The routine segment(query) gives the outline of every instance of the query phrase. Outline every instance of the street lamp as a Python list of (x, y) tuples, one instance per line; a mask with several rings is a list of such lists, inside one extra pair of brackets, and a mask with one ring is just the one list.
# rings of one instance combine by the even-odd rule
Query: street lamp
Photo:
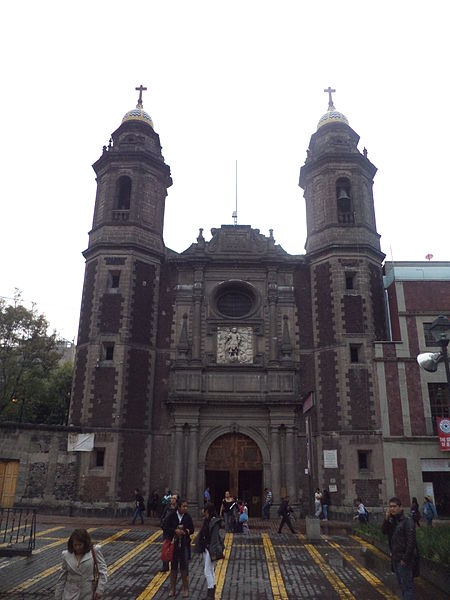
[(449, 335), (450, 331), (450, 321), (445, 315), (441, 315), (434, 320), (429, 329), (433, 336), (437, 344), (441, 347), (441, 352), (435, 353), (422, 353), (417, 356), (417, 361), (420, 367), (429, 372), (436, 372), (440, 361), (444, 362), (447, 381), (447, 398), (450, 402), (450, 373), (449, 360), (447, 348), (450, 341)]

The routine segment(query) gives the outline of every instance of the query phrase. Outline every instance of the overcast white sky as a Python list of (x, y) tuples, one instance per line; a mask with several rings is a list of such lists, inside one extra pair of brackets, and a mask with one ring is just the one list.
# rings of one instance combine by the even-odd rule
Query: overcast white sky
[(35, 301), (55, 329), (69, 340), (77, 335), (87, 237), (92, 221), (96, 186), (92, 165), (125, 113), (136, 105), (135, 87), (142, 83), (150, 89), (144, 95), (144, 108), (152, 117), (174, 180), (166, 202), (165, 243), (178, 252), (191, 245), (202, 226), (208, 240), (210, 229), (230, 222), (235, 200), (235, 159), (238, 163), (239, 224), (250, 224), (265, 234), (273, 227), (275, 239), (290, 253), (303, 254), (306, 236), (304, 200), (297, 181), (311, 136), (328, 104), (323, 90), (330, 85), (338, 90), (333, 101), (361, 137), (360, 148), (367, 147), (370, 159), (378, 168), (374, 188), (377, 223), (384, 253), (396, 260), (423, 260), (429, 252), (438, 260), (449, 260), (449, 148), (450, 46), (448, 1), (282, 1), (123, 1), (105, 0), (66, 2), (25, 0), (21, 2), (3, 2), (0, 7), (2, 72), (0, 102), (2, 121), (0, 148), (1, 182), (0, 296), (11, 297), (17, 286), (26, 301)]

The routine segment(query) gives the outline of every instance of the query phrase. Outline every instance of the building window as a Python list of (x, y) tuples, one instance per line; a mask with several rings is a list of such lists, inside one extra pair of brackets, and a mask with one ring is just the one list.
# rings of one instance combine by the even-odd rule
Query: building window
[(120, 280), (120, 271), (110, 271), (109, 274), (109, 282), (108, 280), (109, 288), (112, 289), (116, 290), (119, 288)]
[(423, 323), (423, 327), (424, 333), (425, 343), (426, 347), (434, 347), (438, 346), (431, 331), (430, 332), (430, 328), (432, 324), (431, 322), (426, 322), (428, 323)]
[(213, 303), (217, 312), (226, 317), (231, 318), (240, 318), (248, 315), (255, 310), (257, 302), (254, 290), (244, 282), (235, 281), (225, 283), (219, 286), (214, 294)]
[(112, 361), (114, 357), (114, 343), (109, 342), (103, 344), (103, 352), (104, 360), (108, 361)]
[(357, 363), (361, 362), (361, 346), (359, 345), (350, 345), (350, 359), (351, 363)]
[(130, 177), (126, 176), (122, 176), (117, 180), (116, 189), (116, 206), (118, 210), (129, 210), (131, 201), (131, 194), (132, 182)]
[(362, 450), (358, 450), (358, 465), (359, 471), (368, 471), (369, 469), (369, 451)]
[(355, 274), (346, 272), (345, 277), (346, 289), (348, 290), (353, 290), (355, 287)]
[(101, 468), (105, 467), (104, 466), (105, 452), (105, 448), (97, 448), (95, 451), (95, 466)]
[(449, 417), (450, 413), (448, 401), (448, 387), (447, 383), (428, 383), (428, 388), (430, 404), (430, 408), (434, 435), (438, 435), (436, 417)]

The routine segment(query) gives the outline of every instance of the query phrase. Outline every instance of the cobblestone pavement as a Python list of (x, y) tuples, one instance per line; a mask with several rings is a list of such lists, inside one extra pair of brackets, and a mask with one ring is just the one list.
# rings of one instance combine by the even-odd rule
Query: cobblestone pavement
[[(356, 536), (346, 535), (322, 535), (320, 540), (314, 543), (308, 542), (303, 534), (276, 533), (276, 524), (259, 530), (253, 527), (249, 536), (227, 533), (225, 559), (216, 563), (216, 600), (292, 600), (311, 599), (332, 600), (339, 599), (374, 600), (383, 598), (393, 600), (398, 598), (398, 589), (386, 556)], [(154, 527), (124, 525), (121, 527), (99, 523), (89, 528), (94, 541), (102, 544), (109, 571), (109, 581), (104, 600), (116, 599), (159, 600), (167, 598), (169, 582), (166, 574), (160, 572), (161, 531)], [(31, 600), (54, 597), (54, 588), (58, 575), (60, 555), (75, 524), (42, 524), (38, 528), (35, 551), (31, 557), (0, 558), (0, 598)], [(194, 554), (190, 566), (190, 599), (200, 600), (207, 596), (202, 559)], [(416, 597), (420, 600), (443, 600), (448, 597), (420, 579), (416, 581)], [(182, 598), (179, 581), (177, 598)]]

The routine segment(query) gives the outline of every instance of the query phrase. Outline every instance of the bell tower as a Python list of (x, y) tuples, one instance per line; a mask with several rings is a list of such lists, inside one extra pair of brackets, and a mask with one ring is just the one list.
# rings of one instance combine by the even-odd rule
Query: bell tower
[[(332, 97), (333, 89), (324, 90), (329, 96), (328, 110), (319, 120), (317, 130), (311, 137), (306, 160), (300, 171), (300, 186), (304, 191), (307, 221), (306, 257), (310, 266), (313, 327), (313, 350), (315, 358), (316, 426), (320, 434), (316, 456), (321, 457), (323, 450), (337, 450), (339, 470), (323, 469), (319, 460), (317, 485), (322, 488), (330, 484), (329, 477), (333, 478), (338, 491), (334, 503), (346, 503), (359, 495), (378, 505), (383, 471), (380, 414), (375, 404), (374, 385), (374, 341), (387, 339), (382, 276), (382, 263), (384, 256), (380, 249), (380, 237), (377, 233), (372, 189), (376, 168), (368, 159), (366, 149), (361, 153), (358, 149), (359, 136), (350, 126), (346, 116), (335, 109)], [(357, 468), (358, 456), (370, 456), (370, 467), (362, 478)]]
[[(141, 84), (136, 108), (128, 111), (93, 167), (97, 177), (97, 189), (92, 229), (89, 234), (89, 246), (84, 252), (86, 263), (71, 406), (71, 424), (91, 428), (101, 428), (112, 433), (103, 435), (102, 451), (111, 471), (117, 472), (117, 477), (102, 481), (101, 497), (120, 498), (132, 489), (146, 485), (145, 461), (149, 459), (151, 441), (148, 434), (151, 424), (158, 315), (160, 274), (165, 252), (163, 237), (164, 210), (168, 187), (172, 184), (169, 166), (165, 164), (158, 134), (154, 131), (152, 119), (143, 109), (142, 92), (146, 89)], [(89, 465), (82, 465), (82, 470), (89, 474)], [(82, 497), (89, 493), (81, 489)]]

